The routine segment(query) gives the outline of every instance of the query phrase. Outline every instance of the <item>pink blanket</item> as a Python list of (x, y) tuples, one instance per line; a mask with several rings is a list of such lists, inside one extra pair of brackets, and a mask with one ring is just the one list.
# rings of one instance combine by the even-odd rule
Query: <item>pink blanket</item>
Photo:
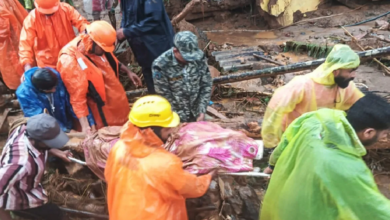
[(176, 155), (182, 160), (184, 169), (194, 174), (205, 174), (217, 168), (220, 172), (223, 171), (230, 172), (249, 171), (253, 171), (253, 162), (258, 150), (258, 146), (256, 142), (241, 132), (225, 129), (216, 124), (209, 122), (196, 122), (194, 123), (189, 123), (181, 128), (180, 128), (178, 132), (171, 137), (164, 146), (167, 150)]

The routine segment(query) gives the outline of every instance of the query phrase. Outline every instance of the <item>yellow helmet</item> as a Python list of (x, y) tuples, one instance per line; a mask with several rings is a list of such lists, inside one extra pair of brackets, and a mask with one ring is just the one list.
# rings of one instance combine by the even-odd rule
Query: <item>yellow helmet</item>
[(175, 127), (180, 124), (180, 119), (177, 113), (172, 111), (170, 103), (166, 99), (161, 96), (157, 95), (149, 95), (141, 98), (136, 101), (133, 106), (129, 115), (129, 119), (131, 123), (138, 127), (147, 127), (151, 126), (168, 127)]

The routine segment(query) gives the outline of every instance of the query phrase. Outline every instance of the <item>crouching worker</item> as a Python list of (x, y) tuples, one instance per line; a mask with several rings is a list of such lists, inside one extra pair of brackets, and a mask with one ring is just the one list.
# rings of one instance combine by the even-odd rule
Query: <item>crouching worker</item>
[(272, 154), (269, 163), (276, 166), (263, 201), (260, 220), (334, 220), (338, 219), (359, 220), (371, 219), (380, 220), (390, 220), (390, 202), (378, 189), (371, 171), (362, 158), (367, 152), (366, 148), (381, 139), (386, 137), (390, 130), (390, 104), (378, 96), (368, 94), (355, 103), (346, 114), (342, 111), (329, 109), (324, 109), (304, 114), (293, 122), (283, 134), (281, 142)]
[(149, 95), (141, 98), (135, 102), (129, 116), (129, 121), (124, 128), (119, 141), (115, 145), (110, 152), (105, 169), (105, 176), (108, 187), (107, 196), (110, 219), (121, 220), (137, 220), (142, 219), (165, 220), (183, 220), (188, 219), (185, 203), (185, 198), (194, 198), (199, 197), (205, 194), (209, 186), (211, 179), (211, 175), (209, 174), (198, 177), (183, 170), (181, 159), (174, 155), (168, 152), (162, 147), (163, 143), (171, 129), (178, 126), (180, 122), (179, 116), (171, 110), (171, 106), (165, 98), (155, 95)]
[(49, 152), (69, 163), (68, 156), (72, 155), (67, 151), (58, 150), (66, 144), (69, 139), (61, 129), (55, 118), (46, 114), (40, 114), (30, 118), (27, 122), (27, 124), (23, 124), (15, 128), (10, 135), (3, 149), (0, 161), (0, 173), (1, 177), (0, 184), (0, 220), (10, 220), (11, 218), (8, 211), (13, 211), (14, 214), (26, 219), (41, 219), (45, 220), (62, 219), (63, 215), (59, 207), (49, 202), (46, 193), (41, 184), (41, 180), (45, 170), (45, 164)]
[(128, 100), (125, 91), (118, 78), (120, 71), (126, 73), (136, 86), (141, 85), (141, 81), (137, 75), (129, 70), (115, 58), (113, 52), (115, 48), (116, 36), (116, 32), (110, 24), (104, 21), (97, 21), (87, 26), (86, 33), (81, 34), (64, 47), (61, 51), (57, 67), (66, 88), (70, 96), (70, 102), (76, 115), (80, 122), (83, 133), (91, 129), (87, 119), (89, 111), (89, 107), (95, 120), (97, 129), (107, 126), (121, 126), (126, 123), (128, 114), (130, 110)]
[[(57, 121), (64, 132), (70, 132), (73, 128), (72, 117), (73, 119), (72, 108), (69, 100), (69, 96), (58, 72), (51, 68), (42, 68), (34, 67), (26, 72), (25, 73), (25, 81), (17, 88), (16, 94), (22, 109), (25, 117), (31, 117), (43, 113), (46, 108), (48, 113), (57, 119)], [(88, 121), (94, 131), (95, 123), (91, 114), (89, 114)]]

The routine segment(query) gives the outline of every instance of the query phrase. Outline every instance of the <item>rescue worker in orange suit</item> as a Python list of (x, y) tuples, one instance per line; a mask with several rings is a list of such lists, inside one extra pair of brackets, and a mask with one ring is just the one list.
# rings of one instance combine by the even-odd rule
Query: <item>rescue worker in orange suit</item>
[(35, 9), (29, 13), (24, 22), (20, 38), (19, 51), (20, 61), (26, 71), (35, 66), (42, 67), (40, 68), (47, 67), (55, 68), (58, 60), (58, 55), (61, 49), (68, 43), (76, 37), (72, 26), (76, 27), (80, 33), (84, 31), (89, 22), (77, 12), (78, 11), (68, 4), (60, 2), (60, 0), (35, 0)]
[(180, 119), (177, 113), (172, 111), (170, 103), (166, 99), (161, 96), (155, 95), (149, 95), (139, 99), (134, 103), (129, 116), (129, 121), (124, 127), (119, 140), (111, 150), (105, 168), (105, 177), (107, 184), (107, 200), (110, 219), (121, 220), (184, 220), (188, 219), (185, 202), (185, 198), (195, 198), (204, 195), (209, 187), (212, 175), (208, 174), (199, 176), (184, 171), (181, 159), (175, 155), (168, 152), (162, 147), (163, 143), (167, 139), (167, 135), (173, 129), (179, 125)]
[(19, 43), (20, 33), (22, 28), (23, 22), (28, 13), (18, 1), (19, 0), (1, 0), (0, 3), (0, 71), (2, 79), (7, 87), (15, 91), (20, 84), (20, 78), (24, 72), (22, 65), (19, 65), (19, 58), (18, 54), (19, 48), (18, 49)]
[(115, 47), (116, 37), (116, 33), (112, 26), (105, 21), (96, 21), (86, 27), (86, 33), (83, 33), (67, 44), (60, 52), (57, 68), (66, 87), (70, 96), (70, 102), (76, 115), (80, 122), (82, 128), (82, 132), (87, 132), (91, 129), (88, 122), (87, 117), (89, 113), (88, 108), (89, 106), (95, 119), (97, 129), (107, 126), (121, 126), (125, 124), (127, 120), (127, 116), (130, 110), (128, 100), (125, 91), (118, 78), (120, 71), (127, 73), (132, 82), (137, 86), (142, 84), (140, 78), (117, 60), (113, 53)]

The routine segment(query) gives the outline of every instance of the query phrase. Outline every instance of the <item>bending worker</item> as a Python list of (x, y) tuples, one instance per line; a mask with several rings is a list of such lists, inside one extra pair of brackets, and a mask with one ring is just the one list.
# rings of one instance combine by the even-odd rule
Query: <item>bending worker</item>
[(212, 80), (208, 66), (203, 51), (199, 49), (197, 37), (191, 31), (184, 31), (176, 34), (174, 41), (175, 46), (164, 53), (154, 61), (152, 67), (156, 93), (166, 98), (171, 104), (174, 111), (178, 113), (182, 122), (186, 122), (203, 121), (205, 116), (206, 110), (211, 96)]
[(95, 21), (86, 28), (87, 33), (81, 34), (73, 40), (61, 50), (57, 67), (63, 81), (70, 95), (70, 102), (76, 115), (80, 122), (83, 132), (87, 132), (90, 128), (87, 118), (89, 107), (95, 120), (97, 129), (106, 126), (121, 126), (126, 123), (129, 110), (129, 103), (125, 91), (118, 78), (121, 71), (126, 73), (136, 86), (141, 85), (141, 81), (137, 75), (129, 70), (117, 60), (113, 53), (115, 48), (116, 36), (116, 32), (110, 24), (104, 21)]
[(390, 103), (378, 96), (368, 94), (353, 105), (346, 114), (342, 111), (331, 109), (323, 109), (302, 115), (290, 125), (282, 136), (282, 140), (272, 154), (269, 162), (276, 164), (273, 174), (263, 201), (260, 220), (365, 220), (371, 219), (380, 220), (390, 220), (390, 201), (380, 193), (370, 169), (362, 157), (368, 152), (365, 148), (386, 137), (390, 131)]
[(25, 71), (29, 70), (32, 66), (57, 68), (58, 55), (61, 49), (76, 36), (72, 26), (76, 27), (80, 33), (84, 31), (86, 26), (89, 22), (83, 17), (71, 6), (66, 3), (60, 3), (60, 0), (35, 0), (36, 9), (35, 9), (29, 13), (24, 22), (20, 38), (19, 53), (20, 61), (23, 66)]
[(199, 197), (205, 194), (210, 184), (211, 179), (211, 175), (209, 174), (198, 177), (183, 170), (181, 159), (174, 155), (168, 152), (162, 147), (163, 143), (162, 139), (170, 128), (178, 126), (180, 122), (179, 116), (171, 110), (169, 102), (163, 97), (156, 95), (151, 95), (140, 98), (136, 101), (133, 106), (129, 116), (129, 122), (126, 124), (119, 140), (110, 151), (105, 170), (105, 177), (108, 188), (107, 195), (109, 215), (110, 219), (121, 220), (138, 220), (142, 219), (165, 220), (183, 220), (188, 219), (185, 202), (185, 198), (194, 198)]
[(65, 215), (58, 206), (48, 201), (48, 197), (41, 183), (45, 170), (46, 161), (49, 153), (67, 162), (71, 161), (67, 158), (73, 155), (68, 151), (64, 151), (60, 150), (69, 140), (68, 136), (61, 130), (59, 125), (56, 120), (52, 116), (45, 114), (39, 114), (28, 119), (27, 124), (22, 123), (17, 127), (10, 131), (10, 135), (7, 140), (2, 152), (0, 162), (0, 220), (12, 220), (9, 211), (13, 211), (13, 213), (25, 219), (60, 220), (64, 219)]
[[(43, 113), (45, 108), (50, 115), (57, 119), (57, 121), (64, 132), (69, 132), (76, 127), (72, 124), (72, 119), (75, 117), (69, 100), (69, 95), (62, 81), (59, 73), (55, 70), (51, 68), (42, 68), (34, 67), (26, 72), (25, 73), (25, 81), (17, 88), (16, 94), (25, 117), (31, 117)], [(95, 123), (91, 114), (89, 114), (88, 119), (93, 131)]]
[(292, 121), (304, 113), (314, 111), (321, 108), (329, 108), (343, 110), (349, 109), (359, 98), (363, 97), (363, 93), (358, 90), (352, 81), (356, 74), (355, 72), (360, 63), (359, 57), (349, 46), (343, 45), (335, 45), (323, 64), (311, 73), (306, 75), (296, 77), (284, 86), (276, 90), (268, 105), (264, 118), (262, 126), (262, 136), (265, 147), (271, 148), (277, 146), (279, 142), (283, 132)]

